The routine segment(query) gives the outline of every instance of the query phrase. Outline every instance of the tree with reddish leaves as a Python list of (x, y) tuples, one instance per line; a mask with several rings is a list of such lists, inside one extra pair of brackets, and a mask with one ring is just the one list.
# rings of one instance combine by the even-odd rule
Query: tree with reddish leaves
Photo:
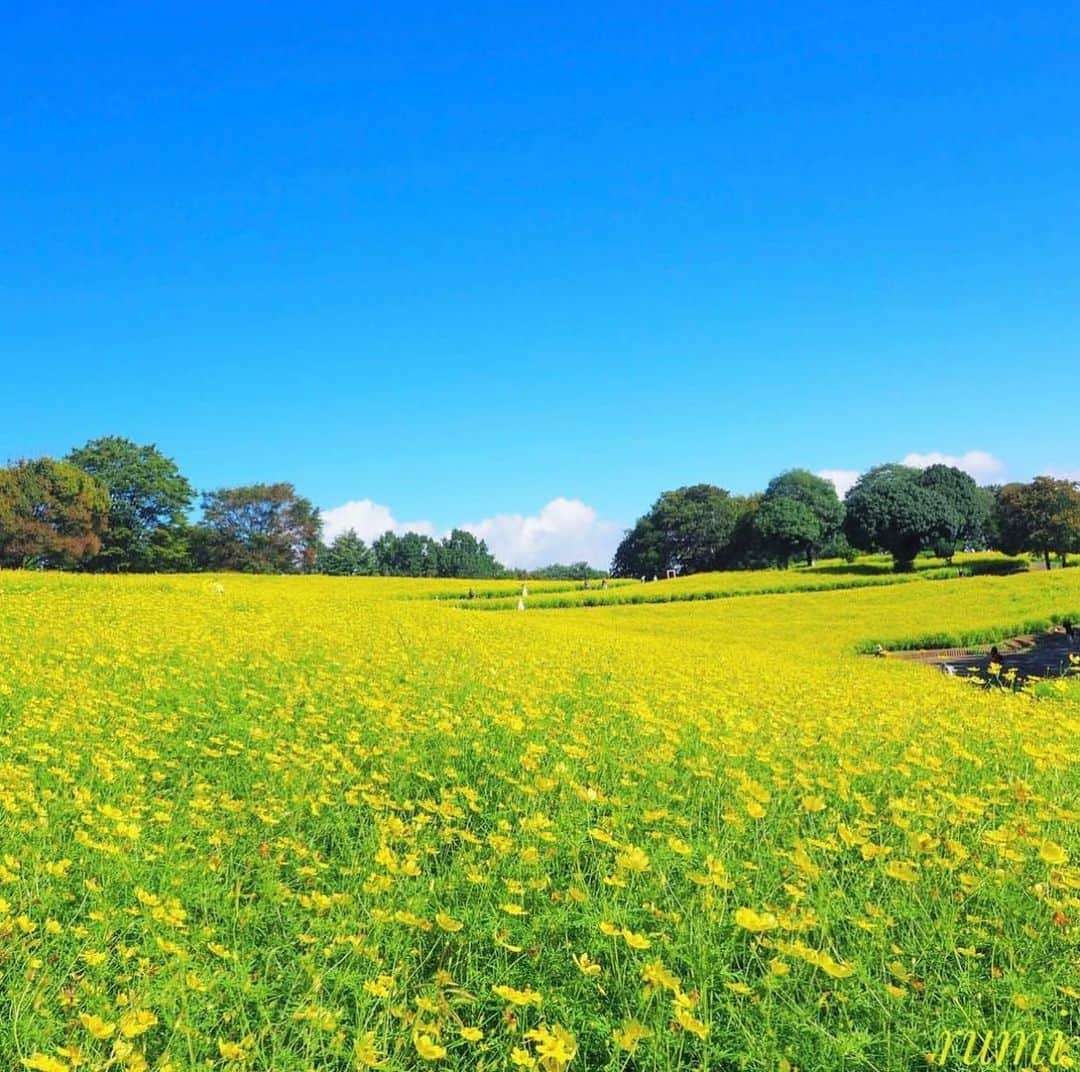
[(72, 568), (98, 552), (108, 523), (110, 499), (107, 489), (90, 475), (71, 464), (44, 457), (19, 461), (0, 471), (0, 566), (19, 568)]
[(309, 500), (298, 495), (292, 483), (274, 483), (219, 489), (203, 495), (203, 519), (192, 533), (192, 543), (198, 567), (213, 570), (264, 573), (312, 572), (315, 567), (322, 525), (318, 510)]
[(1057, 554), (1064, 565), (1068, 553), (1080, 550), (1080, 484), (1067, 479), (1039, 476), (1027, 484), (1015, 483), (1003, 486), (997, 493), (996, 517), (1001, 549), (1010, 554), (1026, 551), (1042, 555), (1046, 569), (1050, 568), (1052, 554)]

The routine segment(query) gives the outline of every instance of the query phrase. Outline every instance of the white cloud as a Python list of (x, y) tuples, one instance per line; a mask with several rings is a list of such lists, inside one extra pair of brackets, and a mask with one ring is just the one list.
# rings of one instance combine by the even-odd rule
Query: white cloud
[[(966, 472), (979, 482), (985, 482), (1000, 475), (1005, 469), (1005, 463), (988, 451), (972, 450), (960, 455), (950, 455), (937, 451), (907, 453), (900, 464), (916, 468), (924, 468), (937, 464), (952, 466)], [(842, 499), (861, 475), (859, 471), (846, 469), (822, 469), (816, 475), (831, 481), (836, 488), (839, 495)]]
[(1056, 479), (1063, 480), (1069, 480), (1075, 482), (1080, 482), (1080, 468), (1065, 469), (1055, 468), (1041, 470), (1038, 475), (1047, 475)]
[(843, 498), (858, 479), (860, 474), (857, 470), (837, 469), (824, 469), (818, 471), (816, 475), (833, 483), (839, 497)]
[(506, 514), (459, 526), (484, 541), (498, 560), (511, 567), (533, 568), (557, 562), (562, 563), (585, 561), (598, 568), (607, 568), (621, 538), (624, 526), (619, 522), (599, 519), (595, 509), (580, 500), (558, 497), (547, 503), (536, 515)]
[[(580, 500), (558, 497), (548, 502), (536, 515), (504, 514), (456, 526), (484, 540), (495, 557), (506, 566), (529, 569), (550, 564), (586, 561), (598, 568), (608, 568), (625, 526), (619, 522), (600, 519), (596, 510)], [(390, 507), (363, 498), (322, 512), (325, 539), (329, 541), (351, 528), (368, 543), (389, 530), (399, 534), (412, 531), (435, 537), (443, 536), (430, 521), (397, 521)]]
[(912, 452), (903, 457), (902, 464), (918, 468), (924, 468), (937, 464), (947, 465), (963, 470), (977, 480), (985, 480), (1001, 473), (1006, 465), (988, 451), (972, 450), (958, 456), (949, 455), (936, 451), (925, 453)]
[(435, 537), (436, 530), (430, 521), (396, 521), (389, 507), (378, 504), (369, 499), (348, 502), (340, 506), (322, 512), (324, 539), (330, 540), (352, 528), (365, 542), (370, 542), (389, 530), (399, 534), (410, 531)]

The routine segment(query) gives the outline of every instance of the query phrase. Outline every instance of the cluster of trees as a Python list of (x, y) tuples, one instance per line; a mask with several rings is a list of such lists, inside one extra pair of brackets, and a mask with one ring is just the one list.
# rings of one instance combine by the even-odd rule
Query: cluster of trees
[(201, 496), (201, 518), (189, 520), (197, 492), (172, 460), (151, 445), (139, 445), (120, 437), (103, 437), (71, 451), (64, 459), (42, 458), (20, 461), (0, 470), (0, 567), (33, 567), (108, 572), (168, 572), (198, 570), (287, 573), (378, 574), (410, 576), (487, 577), (508, 575), (481, 540), (459, 529), (440, 541), (413, 532), (400, 536), (388, 531), (369, 547), (351, 530), (324, 544), (319, 510), (289, 483), (264, 483), (208, 491)]
[[(201, 496), (201, 518), (190, 520), (197, 492), (172, 460), (151, 445), (139, 445), (120, 437), (103, 437), (73, 450), (62, 460), (46, 458), (19, 461), (0, 470), (0, 567), (34, 567), (115, 572), (167, 572), (193, 570), (476, 578), (524, 577), (583, 580), (604, 575), (583, 562), (528, 571), (507, 571), (476, 536), (457, 528), (440, 541), (426, 534), (386, 532), (368, 545), (352, 530), (325, 544), (318, 509), (286, 482), (209, 490)], [(762, 493), (741, 497), (709, 483), (665, 491), (620, 543), (611, 566), (614, 576), (646, 576), (780, 565), (866, 551), (892, 554), (896, 570), (908, 570), (924, 550), (949, 559), (961, 547), (1038, 554), (1046, 564), (1080, 550), (1080, 484), (1043, 475), (1026, 484), (980, 488), (968, 474), (944, 464), (921, 469), (887, 463), (863, 474), (841, 502), (832, 483), (801, 468), (777, 475)]]
[(786, 567), (794, 557), (812, 565), (816, 557), (853, 556), (857, 551), (890, 553), (897, 571), (912, 570), (915, 558), (925, 550), (949, 559), (958, 549), (998, 549), (1009, 554), (1038, 553), (1050, 568), (1052, 554), (1066, 562), (1067, 553), (1080, 551), (1080, 484), (1040, 475), (1030, 483), (980, 488), (969, 475), (951, 466), (935, 465), (922, 469), (887, 463), (864, 473), (841, 501), (831, 482), (800, 468), (776, 476), (763, 493), (738, 497), (715, 485), (700, 484), (665, 492), (626, 535), (615, 553), (612, 570), (616, 576), (645, 576), (778, 565)]
[(424, 534), (409, 532), (399, 535), (389, 531), (373, 541), (370, 547), (351, 529), (321, 548), (317, 561), (318, 572), (339, 575), (359, 575), (372, 574), (390, 576), (472, 578), (490, 578), (507, 576), (505, 568), (495, 560), (483, 541), (463, 530), (455, 529), (441, 541)]
[(796, 556), (811, 564), (818, 555), (847, 552), (843, 536), (844, 510), (832, 483), (804, 470), (792, 470), (776, 477), (763, 493), (740, 497), (711, 484), (700, 484), (665, 492), (625, 536), (615, 553), (611, 571), (616, 576), (655, 576), (673, 570), (681, 574), (720, 569), (752, 568), (775, 564), (786, 565)]

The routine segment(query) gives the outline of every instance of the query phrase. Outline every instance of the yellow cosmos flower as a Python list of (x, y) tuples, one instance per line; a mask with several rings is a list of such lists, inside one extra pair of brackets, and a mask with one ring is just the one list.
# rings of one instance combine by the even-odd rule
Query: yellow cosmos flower
[(680, 1006), (675, 1008), (674, 1013), (676, 1021), (686, 1030), (697, 1037), (703, 1040), (709, 1035), (709, 1026), (695, 1017), (686, 1009)]
[(375, 1042), (375, 1031), (367, 1031), (355, 1038), (353, 1046), (353, 1058), (358, 1067), (362, 1069), (380, 1067), (382, 1063)]
[(639, 847), (633, 846), (626, 851), (617, 854), (615, 859), (616, 867), (621, 870), (639, 873), (647, 872), (650, 868), (651, 864), (649, 856)]
[(643, 1041), (653, 1037), (653, 1032), (635, 1019), (631, 1018), (623, 1021), (622, 1026), (613, 1030), (613, 1037), (617, 1047), (630, 1054), (635, 1053), (639, 1044)]
[(96, 1014), (92, 1015), (83, 1013), (78, 1018), (82, 1025), (95, 1039), (102, 1040), (109, 1038), (114, 1032), (116, 1028), (115, 1024), (107, 1022)]
[(598, 978), (601, 974), (601, 965), (591, 959), (588, 953), (584, 952), (572, 958), (579, 971), (588, 978)]
[(1066, 864), (1069, 860), (1069, 856), (1065, 849), (1061, 846), (1052, 841), (1047, 840), (1042, 842), (1039, 851), (1040, 858), (1045, 862), (1053, 866), (1058, 866)]
[(907, 883), (912, 883), (918, 881), (919, 873), (916, 866), (913, 862), (905, 860), (894, 860), (885, 865), (884, 872), (888, 877)]
[(418, 1055), (425, 1061), (436, 1061), (445, 1057), (447, 1053), (446, 1048), (436, 1043), (429, 1034), (419, 1034), (414, 1037), (414, 1046)]
[(71, 1072), (69, 1064), (39, 1052), (35, 1052), (31, 1057), (22, 1059), (21, 1063), (24, 1067), (32, 1072)]
[(506, 985), (493, 985), (492, 989), (493, 993), (513, 1005), (520, 1006), (535, 1005), (539, 1006), (542, 1002), (542, 995), (528, 987), (522, 991)]
[(534, 1041), (536, 1048), (536, 1055), (542, 1068), (547, 1072), (561, 1072), (573, 1059), (577, 1052), (577, 1042), (573, 1035), (559, 1024), (550, 1026), (544, 1025), (525, 1033), (525, 1038)]
[(128, 1039), (140, 1036), (159, 1023), (158, 1019), (152, 1011), (143, 1009), (134, 1009), (126, 1012), (120, 1017), (119, 1024), (120, 1033), (123, 1037)]
[(748, 907), (741, 907), (734, 912), (734, 921), (738, 926), (752, 932), (762, 932), (775, 929), (779, 924), (775, 915), (769, 912), (760, 913)]

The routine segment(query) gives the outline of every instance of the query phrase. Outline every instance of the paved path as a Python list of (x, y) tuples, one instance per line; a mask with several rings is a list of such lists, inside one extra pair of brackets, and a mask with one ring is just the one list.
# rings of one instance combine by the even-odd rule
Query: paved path
[[(1016, 637), (1000, 642), (997, 646), (1003, 660), (1003, 672), (1014, 669), (1019, 677), (1060, 677), (1070, 665), (1069, 654), (1080, 655), (1080, 641), (1074, 640), (1070, 648), (1068, 637), (1060, 629), (1036, 636)], [(947, 672), (988, 673), (990, 664), (989, 653), (991, 645), (982, 645), (972, 648), (941, 649), (913, 652), (890, 652), (887, 657), (908, 659), (937, 665)]]

